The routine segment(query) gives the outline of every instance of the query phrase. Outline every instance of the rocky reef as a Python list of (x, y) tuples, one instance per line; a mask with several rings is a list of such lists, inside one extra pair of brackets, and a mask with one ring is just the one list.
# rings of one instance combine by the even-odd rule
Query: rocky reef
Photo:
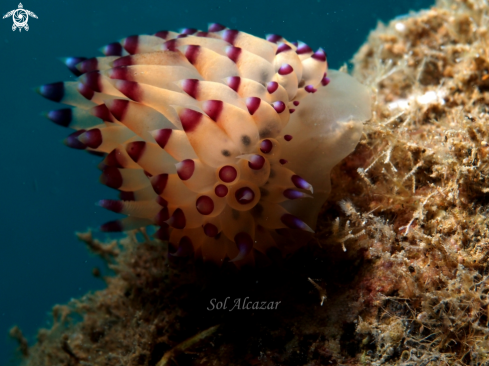
[(37, 343), (28, 348), (19, 328), (12, 328), (11, 335), (20, 341), (24, 365), (130, 365), (482, 365), (489, 363), (488, 322), (489, 194), (489, 6), (482, 0), (439, 1), (433, 9), (414, 13), (377, 27), (353, 59), (352, 75), (372, 89), (374, 116), (364, 125), (364, 133), (355, 151), (332, 170), (332, 192), (319, 216), (315, 238), (291, 256), (273, 258), (272, 266), (235, 270), (232, 265), (217, 269), (199, 261), (168, 256), (167, 244), (152, 239), (146, 232), (132, 232), (123, 240), (106, 243), (94, 239), (90, 233), (79, 234), (80, 239), (107, 262), (107, 269), (95, 269), (93, 274), (107, 282), (107, 288), (53, 308), (53, 327), (39, 330)]

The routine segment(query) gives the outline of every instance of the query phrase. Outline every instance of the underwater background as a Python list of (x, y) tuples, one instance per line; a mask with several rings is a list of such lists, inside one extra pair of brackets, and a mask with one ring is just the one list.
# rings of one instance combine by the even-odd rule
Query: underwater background
[[(93, 205), (101, 198), (115, 198), (115, 192), (98, 183), (99, 172), (96, 167), (101, 158), (63, 146), (62, 140), (71, 132), (41, 117), (40, 112), (61, 108), (33, 93), (32, 88), (46, 83), (75, 79), (57, 58), (65, 56), (97, 56), (99, 47), (125, 36), (191, 27), (205, 29), (208, 22), (217, 22), (262, 37), (269, 33), (278, 33), (290, 41), (302, 40), (314, 48), (323, 47), (327, 53), (330, 68), (338, 68), (352, 57), (379, 20), (384, 22), (413, 10), (428, 8), (433, 2), (429, 0), (358, 0), (332, 1), (322, 0), (286, 1), (229, 0), (213, 1), (181, 0), (177, 2), (93, 1), (46, 1), (30, 0), (23, 3), (24, 8), (36, 14), (39, 19), (29, 18), (29, 31), (12, 31), (12, 17), (0, 21), (0, 111), (0, 141), (1, 157), (0, 190), (2, 197), (0, 212), (1, 237), (0, 242), (0, 365), (13, 365), (19, 362), (13, 356), (16, 343), (8, 338), (8, 329), (17, 324), (32, 343), (35, 338), (36, 330), (49, 324), (51, 307), (103, 287), (104, 283), (91, 275), (92, 268), (103, 265), (75, 238), (74, 231), (84, 231), (114, 219), (117, 215)], [(1, 16), (18, 7), (17, 1), (1, 0), (0, 9)]]

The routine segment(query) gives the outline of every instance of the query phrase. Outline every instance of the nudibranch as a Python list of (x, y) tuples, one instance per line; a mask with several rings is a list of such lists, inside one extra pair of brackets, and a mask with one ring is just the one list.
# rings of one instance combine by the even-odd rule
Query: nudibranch
[(270, 35), (265, 39), (212, 23), (207, 32), (184, 28), (180, 33), (163, 31), (150, 35), (131, 36), (101, 48), (104, 56), (92, 58), (74, 57), (63, 59), (68, 68), (78, 77), (77, 81), (52, 83), (39, 87), (38, 91), (43, 97), (74, 107), (47, 112), (47, 117), (55, 123), (76, 130), (64, 140), (67, 146), (103, 155), (101, 183), (120, 191), (119, 200), (106, 199), (99, 202), (100, 207), (128, 216), (101, 226), (102, 231), (127, 231), (151, 225), (160, 227), (154, 236), (171, 243), (177, 256), (199, 254), (206, 260), (221, 263), (226, 259), (237, 264), (253, 263), (256, 253), (266, 254), (273, 246), (286, 251), (288, 240), (299, 232), (314, 232), (318, 211), (330, 192), (330, 169), (354, 149), (360, 138), (363, 122), (370, 117), (370, 99), (367, 89), (345, 73), (327, 70), (326, 53), (321, 49), (314, 51), (303, 42), (289, 42), (279, 35)]

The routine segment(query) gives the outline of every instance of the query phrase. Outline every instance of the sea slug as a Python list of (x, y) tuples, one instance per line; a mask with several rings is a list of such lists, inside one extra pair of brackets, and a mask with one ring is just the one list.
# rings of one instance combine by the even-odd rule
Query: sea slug
[(177, 256), (200, 254), (206, 260), (222, 263), (226, 258), (238, 265), (253, 263), (256, 253), (266, 254), (274, 246), (286, 252), (287, 242), (300, 231), (313, 232), (318, 211), (330, 192), (330, 169), (354, 149), (361, 135), (362, 123), (370, 117), (370, 97), (367, 89), (346, 73), (327, 70), (326, 53), (321, 49), (314, 51), (303, 42), (290, 42), (275, 34), (263, 39), (213, 23), (207, 32), (186, 28), (179, 33), (163, 31), (150, 35), (131, 36), (103, 48), (104, 57), (89, 58), (73, 57), (63, 59), (69, 69), (79, 77), (77, 81), (46, 84), (38, 88), (38, 92), (48, 99), (75, 107), (48, 112), (47, 117), (57, 124), (77, 130), (64, 140), (69, 147), (103, 155), (101, 183), (120, 191), (120, 200), (101, 200), (98, 205), (128, 217), (101, 225), (102, 231), (126, 231), (150, 225), (160, 226), (155, 236), (171, 243)]

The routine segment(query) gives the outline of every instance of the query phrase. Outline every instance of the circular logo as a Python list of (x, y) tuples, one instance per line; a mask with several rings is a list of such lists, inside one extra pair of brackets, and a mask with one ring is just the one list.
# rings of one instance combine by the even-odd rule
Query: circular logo
[(20, 28), (25, 27), (28, 21), (28, 14), (25, 9), (19, 8), (13, 13), (13, 21), (16, 26)]

